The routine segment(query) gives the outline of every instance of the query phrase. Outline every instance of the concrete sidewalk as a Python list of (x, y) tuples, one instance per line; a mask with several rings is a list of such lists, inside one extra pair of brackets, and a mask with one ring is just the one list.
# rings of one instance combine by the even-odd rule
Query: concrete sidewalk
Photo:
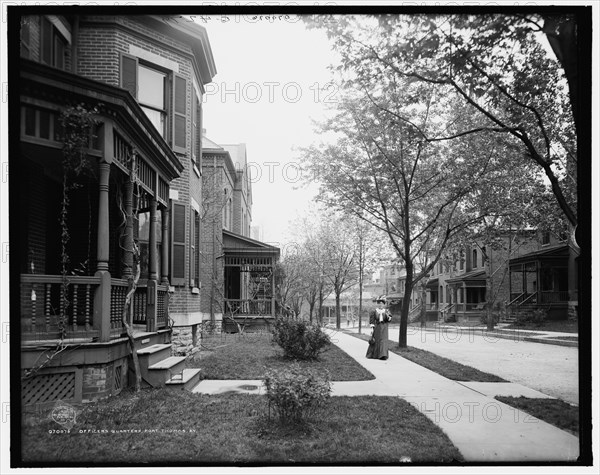
[[(438, 425), (448, 436), (464, 457), (465, 461), (474, 462), (566, 462), (575, 461), (579, 454), (579, 441), (577, 437), (495, 400), (494, 395), (506, 395), (534, 397), (549, 397), (539, 392), (514, 383), (481, 383), (455, 382), (390, 352), (388, 361), (366, 359), (367, 342), (344, 333), (332, 333), (332, 341), (356, 360), (375, 376), (375, 380), (351, 382), (332, 382), (332, 396), (350, 396), (367, 395), (394, 396), (403, 398)], [(259, 394), (265, 393), (261, 380), (243, 381), (227, 381), (205, 380), (197, 385), (193, 392), (214, 394), (232, 391)]]
[[(540, 462), (575, 461), (579, 454), (579, 439), (569, 433), (519, 411), (494, 399), (493, 395), (524, 395), (530, 397), (545, 397), (541, 393), (512, 383), (462, 383), (453, 381), (390, 352), (389, 359), (385, 361), (367, 359), (365, 355), (368, 346), (365, 341), (343, 333), (335, 333), (332, 338), (334, 343), (355, 359), (375, 376), (378, 383), (371, 394), (383, 394), (396, 395), (405, 399), (439, 426), (449, 437), (467, 461), (488, 462)], [(334, 394), (350, 393), (349, 388), (356, 384), (343, 382)], [(492, 389), (494, 384), (498, 385), (496, 390)]]

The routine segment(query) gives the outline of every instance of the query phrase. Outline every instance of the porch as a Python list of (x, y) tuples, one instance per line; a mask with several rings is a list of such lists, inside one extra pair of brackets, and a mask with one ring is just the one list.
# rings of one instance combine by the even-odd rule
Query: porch
[[(128, 384), (131, 352), (122, 319), (127, 294), (138, 271), (140, 278), (128, 308), (128, 322), (134, 330), (135, 349), (144, 352), (153, 346), (170, 353), (171, 331), (168, 324), (169, 290), (169, 183), (183, 172), (183, 166), (132, 96), (125, 90), (23, 59), (20, 65), (20, 146), (11, 163), (12, 179), (17, 186), (14, 196), (21, 212), (10, 218), (19, 239), (18, 252), (13, 257), (19, 270), (12, 282), (20, 296), (11, 308), (11, 321), (19, 331), (21, 355), (20, 362), (22, 404), (50, 403), (57, 399), (81, 402), (91, 401), (116, 394)], [(70, 112), (93, 114), (94, 121), (84, 146), (78, 150), (78, 169), (65, 171), (63, 112), (70, 106), (78, 106)], [(154, 380), (149, 376), (144, 379), (162, 385), (168, 380)], [(73, 123), (78, 116), (69, 116)]]
[(485, 271), (471, 271), (452, 279), (446, 280), (452, 300), (440, 309), (440, 314), (443, 321), (449, 317), (458, 322), (468, 322), (480, 320), (485, 311), (486, 299), (486, 276)]
[(274, 268), (280, 253), (279, 248), (227, 231), (223, 229), (224, 287), (223, 311), (224, 329), (228, 332), (236, 332), (241, 329), (253, 331), (269, 329), (275, 318), (275, 298), (274, 289), (275, 283)]
[(568, 270), (569, 250), (567, 245), (554, 246), (513, 259), (509, 261), (510, 295), (509, 309), (512, 316), (533, 311), (539, 309), (545, 310), (549, 319), (562, 319), (567, 318), (570, 295)]
[[(58, 339), (64, 343), (106, 342), (123, 336), (122, 314), (129, 286), (139, 263), (141, 277), (130, 304), (129, 323), (146, 332), (154, 332), (168, 327), (169, 283), (169, 182), (180, 175), (184, 167), (135, 100), (125, 90), (26, 60), (21, 61), (21, 143), (16, 182), (20, 183), (18, 199), (22, 213), (10, 223), (18, 228), (22, 244), (18, 257), (20, 269), (20, 329), (23, 343), (52, 341)], [(95, 126), (89, 132), (84, 165), (79, 173), (69, 175), (69, 199), (65, 202), (63, 156), (64, 135), (61, 114), (69, 104), (94, 111)]]

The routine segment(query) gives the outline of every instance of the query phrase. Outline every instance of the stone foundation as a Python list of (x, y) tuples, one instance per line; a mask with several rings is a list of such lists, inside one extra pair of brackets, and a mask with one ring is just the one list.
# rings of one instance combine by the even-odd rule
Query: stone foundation
[[(201, 338), (201, 332), (204, 327), (205, 331), (212, 331), (217, 334), (220, 334), (222, 329), (222, 321), (217, 320), (213, 328), (209, 325), (197, 325), (173, 327), (172, 332), (172, 337), (171, 341), (172, 345), (172, 354), (176, 356), (190, 355), (196, 353), (199, 349)], [(202, 324), (207, 324), (206, 319)]]

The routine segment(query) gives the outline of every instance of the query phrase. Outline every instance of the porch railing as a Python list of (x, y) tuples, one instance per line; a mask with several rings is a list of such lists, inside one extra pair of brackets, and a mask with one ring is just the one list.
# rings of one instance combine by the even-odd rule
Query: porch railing
[[(146, 330), (151, 331), (167, 327), (168, 293), (168, 286), (164, 285), (155, 285), (156, 291), (156, 298), (154, 298), (152, 289), (147, 280), (139, 283), (133, 296), (131, 306), (132, 324), (146, 325)], [(128, 284), (127, 280), (121, 279), (111, 279), (111, 335), (120, 334), (122, 330), (122, 314), (128, 289)], [(152, 321), (153, 315), (152, 307), (155, 307), (156, 324)]]
[(456, 303), (455, 305), (457, 313), (458, 312), (466, 312), (483, 311), (485, 307), (485, 302), (479, 302), (477, 303)]
[(246, 316), (253, 315), (268, 316), (273, 315), (272, 299), (224, 299), (225, 307), (225, 312), (230, 315), (237, 316)]
[(128, 290), (128, 281), (124, 279), (111, 278), (110, 318), (110, 331), (111, 337), (120, 336), (123, 330), (122, 317), (123, 310), (125, 303)]
[(520, 306), (526, 304), (533, 304), (537, 303), (537, 292), (529, 293), (525, 292), (520, 294), (511, 294), (511, 300), (508, 305), (511, 306)]
[[(92, 338), (99, 336), (97, 325), (101, 322), (94, 322), (93, 313), (94, 293), (100, 283), (100, 279), (94, 276), (68, 276), (66, 299), (62, 299), (62, 291), (63, 277), (59, 275), (23, 274), (20, 276), (21, 296), (21, 325), (23, 340), (38, 340), (57, 339), (61, 337), (61, 326), (63, 327), (65, 339)], [(61, 323), (61, 314), (65, 317)]]
[(569, 291), (541, 291), (541, 303), (547, 303), (568, 302), (569, 300)]

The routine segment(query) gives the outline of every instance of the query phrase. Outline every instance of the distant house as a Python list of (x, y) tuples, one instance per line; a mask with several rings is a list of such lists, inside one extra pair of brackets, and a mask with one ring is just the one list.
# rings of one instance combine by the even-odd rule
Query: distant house
[[(181, 384), (198, 376), (185, 369), (183, 358), (171, 358), (171, 324), (190, 326), (201, 322), (199, 287), (199, 232), (201, 205), (201, 100), (204, 89), (216, 72), (206, 31), (201, 25), (173, 21), (167, 16), (84, 16), (34, 15), (21, 18), (18, 99), (9, 105), (19, 113), (20, 142), (18, 149), (11, 149), (11, 192), (20, 212), (9, 217), (19, 271), (20, 299), (17, 316), (20, 325), (22, 390), (24, 404), (40, 404), (58, 399), (85, 402), (116, 394), (129, 383), (130, 356), (121, 317), (129, 284), (137, 269), (138, 249), (141, 277), (132, 300), (129, 324), (133, 327), (145, 384), (161, 387), (179, 373)], [(96, 124), (90, 130), (84, 150), (84, 168), (69, 196), (66, 218), (69, 238), (62, 253), (63, 163), (64, 131), (60, 116), (71, 107), (79, 107), (79, 113), (92, 110)], [(68, 257), (66, 276), (62, 274), (63, 257)], [(163, 360), (161, 371), (155, 364)]]
[[(547, 312), (548, 318), (555, 319), (567, 318), (570, 297), (568, 264), (569, 254), (567, 245), (556, 238), (534, 232), (524, 232), (517, 236), (507, 234), (500, 249), (487, 249), (488, 265), (484, 264), (482, 246), (474, 244), (463, 248), (458, 254), (441, 260), (436, 265), (426, 284), (427, 296), (426, 308), (429, 318), (441, 321), (453, 320), (461, 322), (478, 321), (486, 314), (486, 306), (490, 297), (487, 293), (487, 276), (490, 274), (495, 306), (506, 309), (510, 319), (520, 313), (540, 308)], [(576, 288), (570, 293), (576, 295)]]
[(202, 161), (204, 200), (201, 252), (202, 257), (201, 294), (203, 319), (226, 331), (236, 331), (269, 327), (275, 316), (274, 269), (280, 255), (280, 249), (250, 238), (252, 227), (252, 190), (244, 144), (219, 145), (204, 136)]

